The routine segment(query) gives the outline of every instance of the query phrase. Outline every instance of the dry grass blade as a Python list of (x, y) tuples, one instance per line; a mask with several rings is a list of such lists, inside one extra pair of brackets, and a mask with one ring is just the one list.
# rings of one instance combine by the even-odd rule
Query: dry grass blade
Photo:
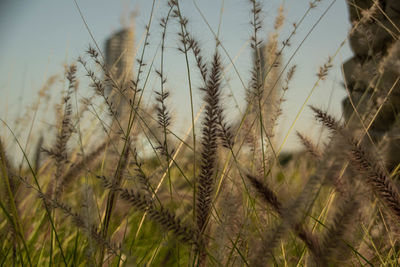
[(333, 117), (327, 113), (323, 111), (322, 110), (312, 106), (310, 106), (311, 109), (315, 114), (316, 119), (322, 123), (331, 130), (334, 131), (339, 131), (343, 128), (337, 120)]
[(202, 139), (202, 146), (201, 159), (200, 174), (197, 181), (196, 210), (197, 230), (201, 239), (201, 244), (199, 248), (199, 256), (198, 263), (201, 267), (206, 264), (206, 249), (208, 241), (204, 236), (211, 213), (215, 180), (215, 173), (217, 146), (218, 130), (218, 116), (221, 111), (220, 108), (220, 96), (222, 68), (220, 60), (220, 56), (216, 49), (214, 56), (212, 65), (205, 88), (201, 89), (205, 92), (204, 100), (205, 104), (205, 116), (203, 120)]
[(80, 173), (89, 165), (96, 161), (100, 155), (105, 149), (108, 143), (109, 143), (107, 139), (103, 143), (87, 155), (80, 161), (72, 165), (66, 173), (60, 178), (60, 182), (57, 184), (56, 193), (58, 196), (66, 186), (75, 178), (77, 178)]
[(372, 190), (381, 200), (393, 213), (400, 220), (400, 195), (397, 187), (378, 161), (373, 159), (371, 154), (366, 151), (361, 144), (354, 140), (348, 140), (352, 146), (350, 153), (350, 157), (352, 165), (361, 172), (364, 177), (366, 181), (370, 186)]
[(98, 228), (94, 225), (88, 225), (83, 216), (73, 211), (71, 207), (66, 204), (54, 199), (50, 199), (47, 195), (39, 192), (38, 194), (41, 199), (50, 207), (54, 209), (58, 209), (62, 211), (67, 217), (70, 217), (76, 226), (86, 231), (86, 232), (92, 239), (96, 241), (98, 246), (105, 246), (112, 253), (117, 256), (119, 255), (119, 247), (112, 243), (108, 240), (103, 238)]
[(308, 153), (314, 157), (314, 158), (319, 159), (323, 156), (322, 155), (321, 151), (315, 146), (310, 139), (299, 132), (297, 132), (297, 135), (306, 149)]
[(261, 182), (260, 180), (255, 177), (251, 175), (247, 175), (247, 177), (251, 183), (254, 188), (256, 189), (259, 194), (268, 205), (272, 206), (275, 211), (276, 212), (281, 215), (282, 211), (282, 206), (276, 195), (266, 184)]
[(317, 262), (322, 266), (327, 264), (330, 262), (335, 262), (335, 258), (338, 260), (345, 258), (347, 253), (345, 253), (347, 246), (343, 239), (345, 239), (345, 235), (349, 230), (352, 226), (356, 220), (358, 210), (360, 206), (359, 201), (354, 197), (356, 196), (347, 195), (343, 196), (340, 204), (333, 216), (331, 223), (327, 227), (326, 231), (325, 231), (321, 240), (321, 246), (318, 254), (316, 258)]
[(206, 92), (205, 99), (205, 116), (203, 124), (203, 128), (201, 162), (201, 169), (198, 181), (198, 190), (196, 206), (197, 212), (197, 224), (199, 232), (204, 232), (206, 224), (211, 211), (212, 195), (214, 188), (214, 173), (217, 144), (217, 139), (218, 131), (217, 124), (219, 108), (220, 87), (221, 81), (221, 68), (220, 57), (218, 53), (215, 53), (212, 68), (210, 72), (210, 76), (207, 82), (206, 87), (202, 90)]
[(118, 193), (121, 199), (129, 203), (134, 207), (139, 210), (143, 212), (147, 212), (148, 216), (154, 221), (160, 224), (164, 228), (172, 233), (183, 242), (191, 244), (195, 244), (197, 241), (197, 236), (195, 231), (190, 227), (182, 224), (181, 219), (178, 218), (173, 214), (161, 206), (159, 209), (155, 206), (153, 201), (147, 196), (139, 192), (122, 188), (114, 182), (109, 181), (106, 177), (102, 176), (98, 176), (102, 181), (104, 186), (110, 190), (111, 192)]
[[(261, 182), (255, 177), (251, 175), (247, 175), (247, 177), (253, 186), (265, 202), (272, 207), (274, 211), (278, 213), (281, 218), (283, 214), (283, 208), (281, 203), (278, 199), (276, 195), (266, 184)], [(306, 245), (314, 255), (317, 255), (319, 250), (319, 245), (315, 235), (310, 232), (304, 228), (301, 224), (296, 224), (293, 228), (297, 235)]]
[(66, 95), (63, 99), (64, 110), (63, 111), (60, 124), (60, 128), (58, 132), (54, 148), (49, 150), (43, 149), (46, 152), (51, 156), (54, 157), (56, 169), (54, 176), (54, 178), (50, 183), (47, 189), (47, 194), (52, 197), (53, 193), (54, 187), (57, 187), (60, 179), (64, 172), (66, 165), (68, 161), (67, 144), (74, 130), (72, 122), (72, 113), (71, 96), (75, 88), (77, 83), (76, 76), (77, 69), (75, 65), (70, 65), (66, 72), (66, 77), (69, 83)]

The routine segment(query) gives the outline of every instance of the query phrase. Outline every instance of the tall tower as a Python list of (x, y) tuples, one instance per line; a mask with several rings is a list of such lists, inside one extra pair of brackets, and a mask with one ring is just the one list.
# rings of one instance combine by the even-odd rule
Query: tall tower
[(106, 40), (105, 47), (105, 63), (107, 68), (111, 75), (111, 77), (118, 85), (122, 92), (114, 89), (110, 86), (107, 90), (107, 94), (111, 96), (114, 103), (118, 104), (119, 108), (119, 112), (121, 112), (121, 106), (123, 106), (125, 101), (121, 94), (123, 92), (128, 99), (130, 96), (129, 90), (124, 90), (129, 87), (129, 82), (133, 77), (134, 55), (134, 34), (133, 27), (126, 27), (112, 35)]

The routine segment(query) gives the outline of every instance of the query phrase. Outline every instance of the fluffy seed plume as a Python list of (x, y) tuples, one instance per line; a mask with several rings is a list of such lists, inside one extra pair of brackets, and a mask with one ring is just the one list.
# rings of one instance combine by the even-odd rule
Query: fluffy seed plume
[(218, 119), (220, 91), (221, 79), (221, 69), (222, 69), (219, 55), (216, 51), (214, 58), (210, 75), (205, 88), (201, 89), (206, 93), (204, 100), (206, 104), (205, 109), (205, 115), (203, 124), (202, 139), (201, 168), (200, 174), (198, 180), (198, 189), (196, 206), (197, 224), (199, 232), (203, 232), (209, 216), (211, 212), (212, 194), (214, 187), (214, 173), (217, 147), (218, 127), (217, 123)]

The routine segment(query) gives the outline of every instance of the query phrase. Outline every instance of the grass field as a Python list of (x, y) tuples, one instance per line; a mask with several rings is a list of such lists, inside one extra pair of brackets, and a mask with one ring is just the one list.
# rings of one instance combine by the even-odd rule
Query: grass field
[[(304, 150), (288, 152), (281, 150), (298, 119), (279, 137), (277, 129), (283, 110), (282, 105), (300, 66), (282, 59), (303, 20), (322, 1), (312, 0), (301, 19), (295, 23), (287, 36), (282, 36), (282, 27), (287, 21), (283, 6), (276, 11), (273, 30), (266, 34), (263, 28), (263, 4), (256, 0), (248, 1), (247, 15), (250, 19), (248, 48), (254, 58), (248, 77), (243, 79), (245, 108), (240, 109), (227, 99), (229, 92), (224, 74), (228, 62), (236, 69), (234, 61), (216, 35), (214, 49), (203, 49), (201, 37), (192, 32), (191, 20), (181, 11), (180, 0), (169, 0), (157, 12), (164, 14), (160, 21), (152, 21), (154, 9), (149, 12), (143, 44), (137, 48), (133, 76), (123, 80), (111, 70), (96, 43), (91, 44), (74, 63), (65, 66), (65, 75), (51, 76), (43, 86), (34, 105), (26, 111), (35, 114), (39, 111), (53, 114), (49, 97), (57, 82), (62, 78), (63, 90), (57, 97), (52, 128), (30, 133), (31, 120), (16, 122), (17, 130), (10, 127), (11, 122), (1, 119), (1, 126), (10, 138), (0, 137), (0, 266), (400, 266), (400, 199), (397, 161), (389, 166), (386, 154), (391, 145), (389, 135), (375, 140), (370, 130), (382, 116), (396, 91), (399, 74), (387, 91), (381, 92), (378, 102), (373, 96), (353, 105), (355, 112), (345, 120), (332, 116), (323, 109), (308, 104), (310, 95), (329, 75), (334, 60), (344, 43), (329, 55), (315, 76), (315, 84), (299, 112), (309, 109), (326, 132), (317, 141), (310, 138), (307, 132), (296, 134)], [(173, 131), (176, 122), (173, 110), (180, 105), (171, 99), (168, 72), (165, 52), (169, 35), (180, 36), (175, 48), (185, 62), (184, 72), (191, 110), (186, 111), (190, 119), (184, 135)], [(397, 33), (387, 55), (379, 63), (378, 79), (385, 79), (388, 69), (399, 67), (400, 47)], [(153, 61), (146, 62), (150, 34), (159, 36), (159, 49)], [(353, 23), (350, 33), (355, 32), (378, 13), (375, 7), (361, 13), (359, 23)], [(193, 103), (200, 91), (202, 107), (197, 112)], [(156, 85), (153, 94), (147, 94), (151, 83)], [(31, 136), (26, 144), (21, 141), (21, 136)]]

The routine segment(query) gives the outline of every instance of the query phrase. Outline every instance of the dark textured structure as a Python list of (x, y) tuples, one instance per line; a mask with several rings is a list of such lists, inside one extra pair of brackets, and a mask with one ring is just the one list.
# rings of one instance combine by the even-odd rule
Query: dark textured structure
[[(398, 39), (400, 32), (400, 0), (347, 0), (350, 18), (353, 25), (349, 38), (354, 57), (343, 64), (346, 86), (350, 94), (343, 102), (344, 114), (350, 128), (354, 131), (365, 132), (365, 128), (371, 126), (369, 132), (374, 142), (379, 142), (386, 138), (388, 145), (384, 157), (389, 170), (393, 170), (400, 161), (400, 141), (399, 137), (400, 131), (398, 116), (400, 108), (400, 82), (398, 82), (400, 70), (400, 43)], [(361, 125), (360, 117), (364, 118)], [(377, 112), (378, 116), (374, 117)]]

